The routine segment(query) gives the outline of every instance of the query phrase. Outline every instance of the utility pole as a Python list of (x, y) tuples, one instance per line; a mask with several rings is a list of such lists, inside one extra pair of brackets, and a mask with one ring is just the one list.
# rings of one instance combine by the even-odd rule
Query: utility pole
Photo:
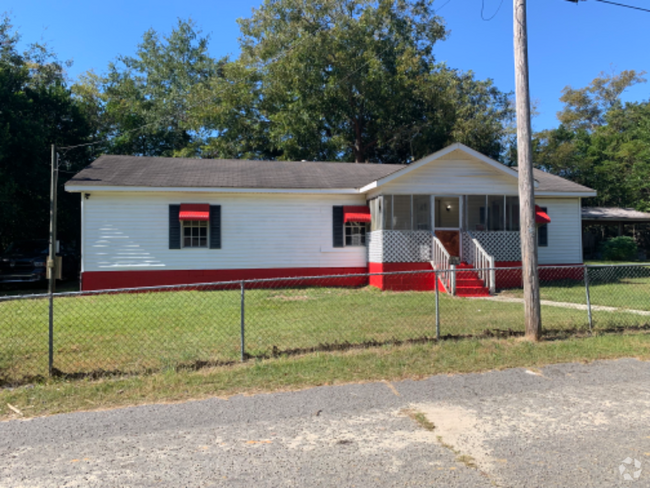
[(56, 145), (51, 144), (51, 177), (50, 200), (50, 220), (49, 253), (47, 263), (47, 267), (49, 275), (48, 291), (49, 297), (49, 350), (48, 365), (49, 375), (52, 376), (54, 371), (53, 367), (54, 337), (54, 315), (53, 302), (56, 283), (56, 274), (57, 212), (57, 195), (58, 173), (58, 158), (56, 152)]
[(514, 49), (516, 92), (516, 111), (520, 214), (520, 224), (523, 285), (524, 289), (525, 331), (526, 338), (535, 341), (539, 340), (541, 333), (541, 317), (536, 236), (533, 169), (532, 165), (531, 128), (527, 34), (526, 0), (514, 0)]

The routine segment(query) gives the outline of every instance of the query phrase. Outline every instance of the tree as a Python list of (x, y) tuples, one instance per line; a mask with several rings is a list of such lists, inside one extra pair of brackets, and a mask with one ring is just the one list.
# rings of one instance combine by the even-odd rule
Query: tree
[(584, 130), (591, 131), (605, 123), (605, 114), (610, 110), (622, 107), (620, 97), (627, 88), (646, 81), (642, 76), (646, 73), (633, 70), (625, 70), (618, 74), (601, 72), (588, 86), (580, 89), (575, 89), (569, 86), (564, 88), (560, 99), (565, 105), (564, 109), (557, 114), (559, 121), (568, 129), (574, 131)]
[(644, 82), (643, 74), (630, 70), (619, 74), (605, 75), (601, 74), (587, 87), (580, 89), (565, 88), (561, 99), (565, 104), (565, 108), (557, 114), (562, 124), (557, 128), (536, 134), (534, 157), (536, 166), (597, 190), (598, 195), (590, 204), (609, 206), (633, 207), (645, 211), (650, 210), (650, 113), (650, 104), (646, 102), (623, 104), (620, 98), (625, 89), (637, 83)]
[(210, 87), (199, 87), (193, 94), (195, 102), (191, 117), (195, 128), (203, 127), (215, 133), (203, 150), (203, 155), (223, 157), (244, 157), (396, 163), (408, 162), (458, 140), (496, 158), (503, 150), (504, 122), (511, 114), (506, 95), (498, 91), (491, 81), (476, 81), (472, 73), (462, 73), (435, 62), (433, 46), (447, 35), (442, 20), (434, 14), (431, 0), (267, 0), (251, 17), (240, 21), (242, 33), (240, 58), (224, 65), (223, 76), (213, 78)]
[(209, 37), (202, 37), (192, 21), (179, 20), (176, 27), (169, 36), (162, 36), (152, 29), (145, 33), (134, 57), (119, 56), (116, 63), (110, 63), (107, 75), (100, 76), (92, 72), (86, 73), (74, 88), (75, 92), (84, 102), (88, 115), (98, 123), (97, 139), (108, 139), (107, 150), (113, 153), (158, 156), (192, 155), (196, 153), (195, 147), (200, 145), (203, 137), (200, 131), (191, 131), (186, 122), (189, 91), (210, 80), (217, 72), (218, 63), (207, 53)]
[[(49, 210), (50, 144), (69, 145), (85, 142), (92, 131), (92, 127), (65, 82), (62, 63), (44, 45), (32, 44), (22, 53), (18, 48), (20, 37), (13, 29), (9, 17), (0, 17), (0, 248), (16, 239), (37, 238), (47, 238)], [(60, 203), (60, 226), (62, 238), (70, 240), (79, 237), (79, 196), (63, 194)], [(84, 151), (80, 153), (65, 155), (63, 171), (76, 172), (90, 161)]]

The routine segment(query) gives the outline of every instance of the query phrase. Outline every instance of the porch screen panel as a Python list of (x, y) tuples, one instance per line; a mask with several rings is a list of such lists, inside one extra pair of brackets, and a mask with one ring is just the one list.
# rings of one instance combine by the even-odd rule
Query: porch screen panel
[(414, 215), (413, 219), (414, 225), (414, 230), (431, 230), (431, 199), (429, 195), (413, 195), (413, 209)]
[(393, 223), (392, 230), (412, 230), (412, 224), (411, 201), (411, 195), (393, 195)]
[(383, 197), (380, 196), (369, 201), (368, 204), (370, 209), (371, 215), (371, 231), (376, 231), (382, 229), (383, 220), (382, 209), (383, 205), (382, 204)]
[(506, 230), (511, 231), (520, 231), (520, 217), (519, 198), (516, 196), (507, 196), (506, 199)]
[(493, 231), (499, 231), (504, 230), (504, 195), (495, 196), (491, 194), (488, 198), (488, 230)]
[(467, 221), (467, 230), (471, 231), (483, 231), (487, 230), (486, 223), (485, 204), (486, 206), (486, 196), (482, 195), (469, 195), (467, 199), (466, 215)]
[(382, 197), (383, 211), (383, 230), (392, 230), (392, 223), (393, 199), (392, 195), (386, 195)]

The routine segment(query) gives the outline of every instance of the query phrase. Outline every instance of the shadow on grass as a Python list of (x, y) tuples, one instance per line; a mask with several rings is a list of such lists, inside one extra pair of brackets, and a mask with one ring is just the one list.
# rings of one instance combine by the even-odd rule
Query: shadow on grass
[[(391, 339), (384, 341), (342, 342), (328, 343), (306, 348), (280, 348), (273, 346), (270, 352), (262, 353), (246, 353), (245, 360), (262, 360), (283, 357), (297, 356), (317, 352), (329, 352), (368, 349), (391, 346), (411, 345), (452, 341), (493, 338), (501, 339), (523, 337), (525, 332), (509, 329), (487, 329), (478, 334), (448, 334), (440, 336), (440, 340), (430, 336), (402, 340), (398, 339)], [(650, 333), (650, 324), (634, 326), (611, 326), (604, 328), (599, 328), (593, 333), (583, 327), (579, 328), (553, 329), (544, 329), (542, 342), (560, 341), (572, 338), (586, 338), (595, 335), (619, 335), (629, 333)], [(165, 370), (165, 368), (148, 368), (137, 371), (107, 370), (102, 369), (80, 372), (67, 372), (54, 368), (53, 377), (66, 380), (81, 380), (88, 379), (95, 380), (104, 378), (138, 376), (155, 374)], [(216, 361), (199, 360), (180, 363), (170, 369), (174, 371), (195, 371), (212, 367), (233, 366), (242, 362), (233, 360), (227, 361)], [(3, 376), (0, 371), (0, 388), (11, 388), (29, 384), (45, 382), (47, 378), (41, 375), (25, 376), (10, 378)]]

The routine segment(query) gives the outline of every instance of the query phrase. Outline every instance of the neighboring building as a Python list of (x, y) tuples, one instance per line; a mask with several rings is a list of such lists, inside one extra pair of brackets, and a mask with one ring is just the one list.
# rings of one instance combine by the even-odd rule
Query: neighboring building
[(584, 254), (589, 258), (599, 258), (599, 248), (607, 239), (616, 236), (628, 235), (634, 238), (639, 246), (639, 259), (646, 259), (650, 248), (650, 213), (638, 211), (631, 208), (605, 207), (582, 207), (583, 241)]
[[(186, 159), (118, 156), (102, 156), (66, 183), (66, 191), (82, 193), (82, 289), (87, 290), (260, 278), (330, 275), (429, 269), (436, 258), (439, 267), (449, 268), (449, 256), (472, 265), (487, 257), (498, 266), (520, 264), (518, 184), (517, 172), (461, 144), (455, 144), (409, 165), (390, 165), (341, 163)], [(540, 225), (538, 232), (540, 264), (566, 265), (582, 263), (581, 224), (581, 198), (596, 196), (593, 190), (552, 175), (535, 170), (535, 193)], [(399, 286), (379, 276), (369, 282), (381, 288), (432, 288), (433, 283), (408, 283), (402, 279)]]

